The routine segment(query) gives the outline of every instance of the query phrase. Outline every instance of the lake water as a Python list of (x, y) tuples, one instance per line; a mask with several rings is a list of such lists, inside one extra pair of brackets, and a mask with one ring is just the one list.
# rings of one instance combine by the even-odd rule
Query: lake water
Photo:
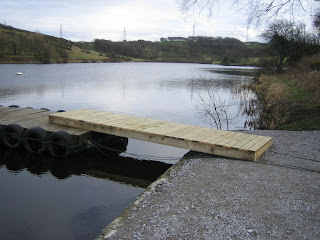
[[(240, 98), (232, 92), (234, 88), (253, 79), (247, 74), (255, 69), (248, 67), (224, 67), (215, 65), (199, 64), (152, 63), (87, 63), (85, 64), (64, 64), (34, 65), (24, 64), (18, 65), (6, 64), (0, 65), (0, 104), (4, 106), (17, 105), (22, 107), (47, 108), (52, 111), (88, 108), (121, 113), (207, 127), (219, 127), (232, 130), (243, 128), (247, 117), (239, 112)], [(123, 174), (114, 164), (123, 162), (122, 166), (131, 164), (126, 157), (130, 155), (145, 162), (150, 159), (161, 160), (166, 163), (147, 162), (154, 170), (154, 176), (161, 173), (178, 159), (188, 152), (187, 150), (129, 139), (127, 151), (116, 157), (85, 155), (81, 162), (83, 166), (80, 171), (76, 161), (65, 163), (57, 162), (51, 159), (36, 159), (23, 153), (1, 150), (0, 175), (0, 197), (2, 201), (0, 208), (0, 238), (5, 239), (17, 239), (22, 237), (26, 239), (90, 239), (98, 235), (102, 229), (124, 210), (144, 189), (154, 179), (144, 175), (143, 170), (139, 176), (134, 175), (143, 165), (142, 161), (132, 159), (136, 166), (131, 167), (131, 173)], [(209, 118), (205, 113), (209, 106), (217, 106), (219, 111), (214, 113), (214, 118)], [(106, 158), (113, 167), (105, 166)], [(111, 172), (107, 169), (118, 169)], [(22, 75), (15, 74), (22, 71)]]

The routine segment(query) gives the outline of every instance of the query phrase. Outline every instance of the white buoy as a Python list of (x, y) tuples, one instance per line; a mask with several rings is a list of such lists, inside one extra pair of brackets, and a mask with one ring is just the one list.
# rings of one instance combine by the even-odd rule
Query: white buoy
[(17, 72), (16, 75), (22, 75), (22, 72)]

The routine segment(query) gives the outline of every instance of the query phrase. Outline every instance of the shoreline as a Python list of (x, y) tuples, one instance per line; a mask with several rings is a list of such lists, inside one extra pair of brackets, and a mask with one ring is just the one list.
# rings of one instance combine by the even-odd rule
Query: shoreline
[(236, 64), (224, 65), (217, 62), (209, 62), (189, 61), (169, 61), (165, 60), (161, 61), (143, 59), (139, 60), (117, 61), (116, 59), (112, 59), (107, 61), (95, 60), (77, 60), (65, 62), (52, 62), (48, 63), (34, 62), (22, 62), (18, 61), (14, 62), (7, 61), (9, 62), (1, 62), (0, 60), (0, 64), (59, 64), (78, 63), (124, 63), (128, 62), (137, 63), (143, 62), (142, 63), (146, 62), (157, 63), (182, 63), (201, 64), (218, 65), (228, 67), (258, 67), (260, 66), (250, 64), (246, 65), (247, 64)]

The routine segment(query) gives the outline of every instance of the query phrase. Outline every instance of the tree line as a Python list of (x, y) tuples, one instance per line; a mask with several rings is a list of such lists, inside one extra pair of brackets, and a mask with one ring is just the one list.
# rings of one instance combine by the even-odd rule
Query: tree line
[(150, 60), (176, 61), (197, 62), (205, 62), (222, 61), (225, 59), (230, 59), (230, 63), (235, 63), (244, 58), (263, 56), (263, 45), (259, 45), (253, 48), (248, 46), (239, 40), (234, 38), (208, 37), (200, 36), (189, 38), (189, 41), (173, 41), (155, 42), (141, 41), (119, 42), (113, 42), (108, 40), (98, 39), (94, 39), (94, 47), (96, 51), (102, 52), (110, 56), (122, 55), (134, 58), (138, 58)]

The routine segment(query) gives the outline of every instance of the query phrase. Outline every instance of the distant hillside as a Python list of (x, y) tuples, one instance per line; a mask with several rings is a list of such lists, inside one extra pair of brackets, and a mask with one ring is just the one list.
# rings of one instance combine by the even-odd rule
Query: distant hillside
[(109, 56), (113, 56), (118, 54), (140, 59), (144, 59), (150, 61), (179, 62), (219, 63), (227, 65), (234, 64), (244, 64), (249, 63), (250, 59), (265, 56), (264, 49), (265, 49), (263, 44), (245, 44), (237, 39), (231, 38), (195, 37), (190, 39), (187, 41), (173, 41), (153, 42), (145, 41), (115, 42), (100, 39), (96, 39), (93, 46), (96, 51), (103, 52)]
[(98, 62), (121, 61), (127, 60), (129, 59), (117, 58), (110, 58), (101, 53), (95, 51), (91, 51), (87, 49), (81, 48), (71, 41), (42, 34), (18, 29), (0, 24), (0, 63), (55, 63), (78, 62)]
[(97, 39), (93, 42), (74, 42), (38, 33), (18, 29), (0, 24), (0, 63), (56, 63), (79, 62), (112, 62), (135, 61), (187, 62), (206, 63), (220, 63), (226, 65), (236, 64), (237, 65), (256, 65), (256, 58), (265, 56), (264, 49), (264, 44), (252, 42), (250, 43), (245, 43), (233, 38), (194, 37), (186, 41), (172, 41), (156, 42), (142, 41), (113, 42), (107, 40)]

